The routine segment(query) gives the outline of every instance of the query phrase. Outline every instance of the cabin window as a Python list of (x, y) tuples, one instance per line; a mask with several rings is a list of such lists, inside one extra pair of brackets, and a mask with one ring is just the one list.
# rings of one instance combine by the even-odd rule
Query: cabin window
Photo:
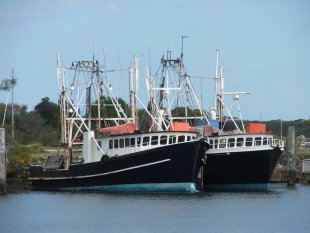
[(173, 144), (176, 143), (176, 136), (174, 135), (170, 136), (169, 137), (169, 144)]
[(209, 140), (210, 148), (211, 149), (213, 149), (213, 140)]
[(244, 138), (237, 138), (237, 145), (236, 143), (237, 147), (242, 147), (244, 142)]
[(150, 137), (148, 135), (147, 137), (143, 137), (142, 147), (143, 146), (148, 146), (149, 144)]
[(151, 141), (151, 145), (157, 145), (158, 143), (158, 136), (152, 136)]
[(135, 147), (135, 138), (130, 138), (130, 141), (131, 147)]
[(252, 146), (253, 144), (253, 138), (246, 138), (245, 145), (246, 146)]
[(184, 142), (185, 140), (185, 136), (183, 135), (178, 137), (178, 142)]
[(109, 149), (113, 149), (113, 140), (109, 140)]
[(187, 141), (191, 141), (191, 137), (189, 136), (187, 136)]
[(228, 141), (228, 147), (235, 147), (235, 138), (229, 138)]
[(137, 137), (137, 146), (140, 146), (141, 142), (141, 137)]
[(214, 142), (214, 148), (216, 148), (217, 150), (218, 146), (218, 139), (215, 139)]
[(226, 146), (226, 139), (220, 139), (219, 146), (219, 148), (225, 148)]
[(130, 145), (130, 143), (128, 142), (130, 142), (129, 139), (130, 138), (125, 138), (125, 147), (129, 147)]
[(167, 143), (167, 135), (162, 135), (160, 138), (160, 145), (166, 145)]
[(120, 139), (119, 142), (120, 144), (120, 148), (124, 148), (124, 139)]
[(192, 140), (196, 140), (196, 137), (194, 136), (192, 136)]
[(272, 145), (272, 138), (268, 138), (268, 145)]
[(262, 141), (261, 137), (255, 137), (255, 144), (256, 146), (260, 146), (262, 142)]
[(118, 145), (118, 139), (114, 139), (114, 147), (115, 149), (118, 148), (119, 143)]
[(263, 145), (267, 145), (268, 142), (266, 137), (264, 137), (263, 140)]

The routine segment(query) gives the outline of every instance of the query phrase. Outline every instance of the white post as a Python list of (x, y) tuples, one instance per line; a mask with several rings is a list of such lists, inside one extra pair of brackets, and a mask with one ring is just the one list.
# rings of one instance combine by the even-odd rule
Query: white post
[(4, 128), (0, 128), (0, 195), (6, 193), (6, 163), (7, 157), (6, 159), (5, 141), (5, 130)]

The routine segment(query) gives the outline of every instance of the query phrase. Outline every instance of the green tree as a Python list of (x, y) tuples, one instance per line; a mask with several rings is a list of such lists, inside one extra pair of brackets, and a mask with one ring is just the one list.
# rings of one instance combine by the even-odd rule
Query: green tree
[[(118, 117), (118, 113), (114, 106), (110, 97), (102, 96), (100, 100), (100, 114), (102, 118), (116, 118)], [(127, 114), (128, 110), (128, 105), (122, 98), (118, 98), (117, 101), (126, 114)], [(95, 104), (91, 106), (91, 114), (92, 118), (94, 118), (98, 117), (98, 113), (97, 102)], [(113, 122), (109, 122), (109, 125), (106, 126), (113, 126), (114, 124)]]
[[(111, 117), (117, 117), (118, 115), (116, 110), (112, 103), (112, 101), (110, 97), (103, 96), (101, 99), (101, 103), (103, 111), (104, 116)], [(128, 106), (128, 105), (122, 98), (118, 98), (117, 101), (120, 105), (121, 107), (125, 112), (126, 114)]]
[(47, 125), (45, 119), (43, 119), (39, 113), (33, 111), (31, 112), (26, 114), (21, 117), (20, 117), (18, 126), (17, 137), (18, 138), (20, 143), (27, 144), (31, 144), (36, 143), (41, 144), (46, 146), (50, 145), (51, 146), (57, 146), (59, 139), (58, 130), (57, 126), (56, 128), (51, 125)]
[(17, 83), (17, 79), (13, 78), (11, 79), (6, 79), (2, 80), (1, 84), (0, 85), (0, 90), (9, 91), (10, 91), (11, 88), (15, 88), (14, 87)]
[(39, 113), (42, 118), (44, 119), (46, 124), (56, 128), (57, 127), (58, 127), (60, 119), (59, 116), (59, 108), (56, 103), (50, 102), (48, 97), (43, 97), (45, 98), (42, 98), (40, 103), (35, 106), (35, 112)]
[[(4, 79), (0, 84), (0, 90), (7, 91), (8, 91), (12, 90), (12, 97), (10, 111), (11, 109), (11, 127), (10, 127), (12, 132), (11, 136), (14, 137), (14, 127), (15, 129), (14, 122), (14, 113), (15, 111), (13, 103), (13, 93), (13, 89), (17, 82), (17, 79), (15, 79), (13, 74), (14, 70), (12, 70), (12, 78), (10, 79)], [(4, 111), (3, 116), (3, 123), (4, 123), (6, 116), (6, 111)], [(7, 110), (7, 108), (4, 109)], [(14, 138), (10, 138), (12, 139)]]
[[(185, 112), (185, 108), (183, 107), (177, 107), (173, 109), (172, 108), (172, 112), (171, 110), (173, 116), (178, 117), (184, 117), (186, 116)], [(192, 117), (199, 116), (201, 115), (199, 109), (192, 109), (188, 107), (186, 107), (187, 113), (187, 117)]]
[(305, 119), (304, 123), (306, 126), (310, 126), (310, 119), (306, 120)]
[(139, 109), (138, 112), (138, 122), (139, 126), (138, 128), (144, 132), (147, 132), (149, 129), (151, 125), (150, 125), (152, 120), (151, 119), (151, 118), (148, 113), (147, 113), (145, 109)]

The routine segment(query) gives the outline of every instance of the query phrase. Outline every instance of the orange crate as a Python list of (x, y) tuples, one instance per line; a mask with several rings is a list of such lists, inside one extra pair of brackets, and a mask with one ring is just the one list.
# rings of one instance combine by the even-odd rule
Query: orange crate
[(171, 126), (170, 127), (170, 131), (189, 131), (189, 123), (183, 122), (173, 122)]
[(262, 123), (248, 123), (246, 124), (245, 125), (245, 129), (247, 133), (266, 133), (266, 124)]

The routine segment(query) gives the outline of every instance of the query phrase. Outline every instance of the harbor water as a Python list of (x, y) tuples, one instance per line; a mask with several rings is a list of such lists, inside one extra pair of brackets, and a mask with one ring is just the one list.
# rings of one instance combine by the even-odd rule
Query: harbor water
[(26, 191), (16, 191), (0, 197), (0, 232), (7, 233), (38, 233), (73, 232), (77, 233), (118, 232), (212, 232), (216, 233), (227, 232), (233, 233), (246, 232), (259, 233), (264, 232), (299, 233), (310, 232), (310, 185), (298, 184), (294, 188), (289, 188), (284, 184), (272, 184), (269, 192), (205, 192), (189, 194), (153, 193), (142, 194), (138, 193), (92, 192), (48, 192)]

